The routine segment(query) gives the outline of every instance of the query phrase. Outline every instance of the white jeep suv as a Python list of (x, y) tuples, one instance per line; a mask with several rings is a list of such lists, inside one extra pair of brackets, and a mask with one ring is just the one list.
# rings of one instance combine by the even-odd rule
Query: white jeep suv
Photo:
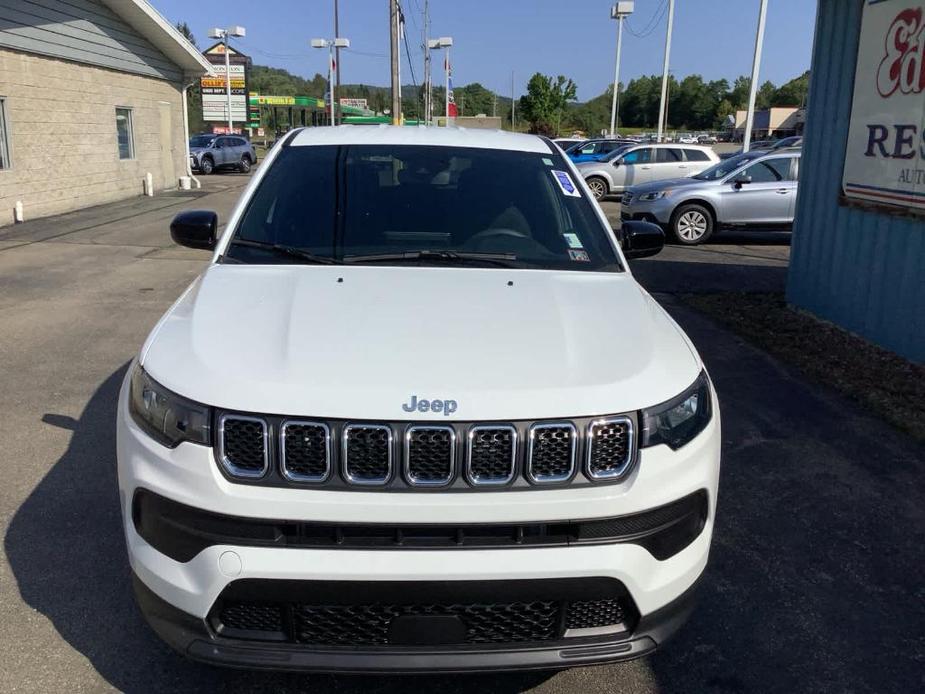
[(575, 169), (551, 141), (528, 135), (451, 129), (340, 126), (295, 130), (276, 146), (244, 192), (220, 239), (214, 212), (181, 212), (170, 227), (177, 243), (215, 250), (212, 260), (152, 331), (126, 377), (118, 407), (118, 470), (124, 525), (137, 599), (152, 628), (173, 647), (193, 659), (234, 666), (299, 670), (385, 672), (558, 668), (636, 658), (657, 648), (688, 616), (694, 588), (707, 563), (716, 508), (721, 425), (715, 394), (698, 354), (678, 326), (635, 281), (624, 258), (654, 254), (664, 242), (659, 227), (631, 221), (614, 233)]

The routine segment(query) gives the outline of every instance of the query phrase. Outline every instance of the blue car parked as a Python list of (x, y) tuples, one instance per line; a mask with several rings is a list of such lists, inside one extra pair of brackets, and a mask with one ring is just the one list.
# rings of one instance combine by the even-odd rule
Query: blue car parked
[(593, 161), (599, 161), (615, 150), (623, 147), (628, 144), (636, 144), (631, 140), (605, 139), (598, 139), (594, 140), (589, 140), (574, 146), (568, 150), (566, 152), (574, 163)]

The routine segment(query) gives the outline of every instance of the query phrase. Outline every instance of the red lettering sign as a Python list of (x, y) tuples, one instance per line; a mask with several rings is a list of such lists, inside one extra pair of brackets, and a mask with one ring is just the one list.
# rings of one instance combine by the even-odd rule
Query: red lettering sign
[(902, 94), (918, 93), (925, 89), (925, 70), (922, 65), (925, 61), (925, 26), (922, 8), (907, 8), (899, 12), (888, 29), (885, 38), (885, 55), (880, 64), (877, 74), (877, 89), (880, 95), (885, 98), (891, 96), (898, 88)]

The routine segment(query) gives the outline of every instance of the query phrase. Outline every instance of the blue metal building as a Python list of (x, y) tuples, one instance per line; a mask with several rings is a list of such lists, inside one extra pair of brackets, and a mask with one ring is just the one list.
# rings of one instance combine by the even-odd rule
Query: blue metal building
[[(842, 174), (845, 165), (863, 10), (866, 4), (876, 5), (884, 0), (819, 0), (811, 72), (811, 83), (787, 292), (788, 301), (890, 350), (916, 361), (925, 361), (925, 215), (921, 210), (859, 202), (843, 195)], [(886, 2), (877, 11), (889, 4), (891, 11), (922, 7), (925, 14), (925, 2), (913, 0)], [(915, 166), (925, 168), (925, 141), (918, 139)], [(921, 91), (922, 103), (925, 108), (925, 91)], [(925, 123), (920, 118), (918, 128), (925, 128)], [(911, 192), (921, 197), (925, 192)]]

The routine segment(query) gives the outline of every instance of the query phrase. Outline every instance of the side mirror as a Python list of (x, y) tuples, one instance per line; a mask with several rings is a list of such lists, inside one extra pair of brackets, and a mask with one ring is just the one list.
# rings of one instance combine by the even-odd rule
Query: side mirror
[(622, 163), (620, 158), (618, 158), (614, 160), (612, 165), (615, 167), (619, 167), (621, 164)]
[(665, 242), (665, 234), (661, 227), (653, 223), (637, 220), (635, 221), (625, 221), (617, 232), (617, 236), (621, 244), (624, 256), (628, 259), (635, 259), (653, 256), (657, 254), (663, 249)]
[(197, 249), (213, 250), (216, 246), (217, 236), (218, 217), (215, 212), (207, 210), (188, 210), (177, 214), (171, 223), (170, 228), (171, 237), (175, 243), (182, 246)]
[(740, 189), (743, 184), (748, 184), (752, 182), (751, 176), (746, 174), (738, 175), (733, 181), (735, 189)]

